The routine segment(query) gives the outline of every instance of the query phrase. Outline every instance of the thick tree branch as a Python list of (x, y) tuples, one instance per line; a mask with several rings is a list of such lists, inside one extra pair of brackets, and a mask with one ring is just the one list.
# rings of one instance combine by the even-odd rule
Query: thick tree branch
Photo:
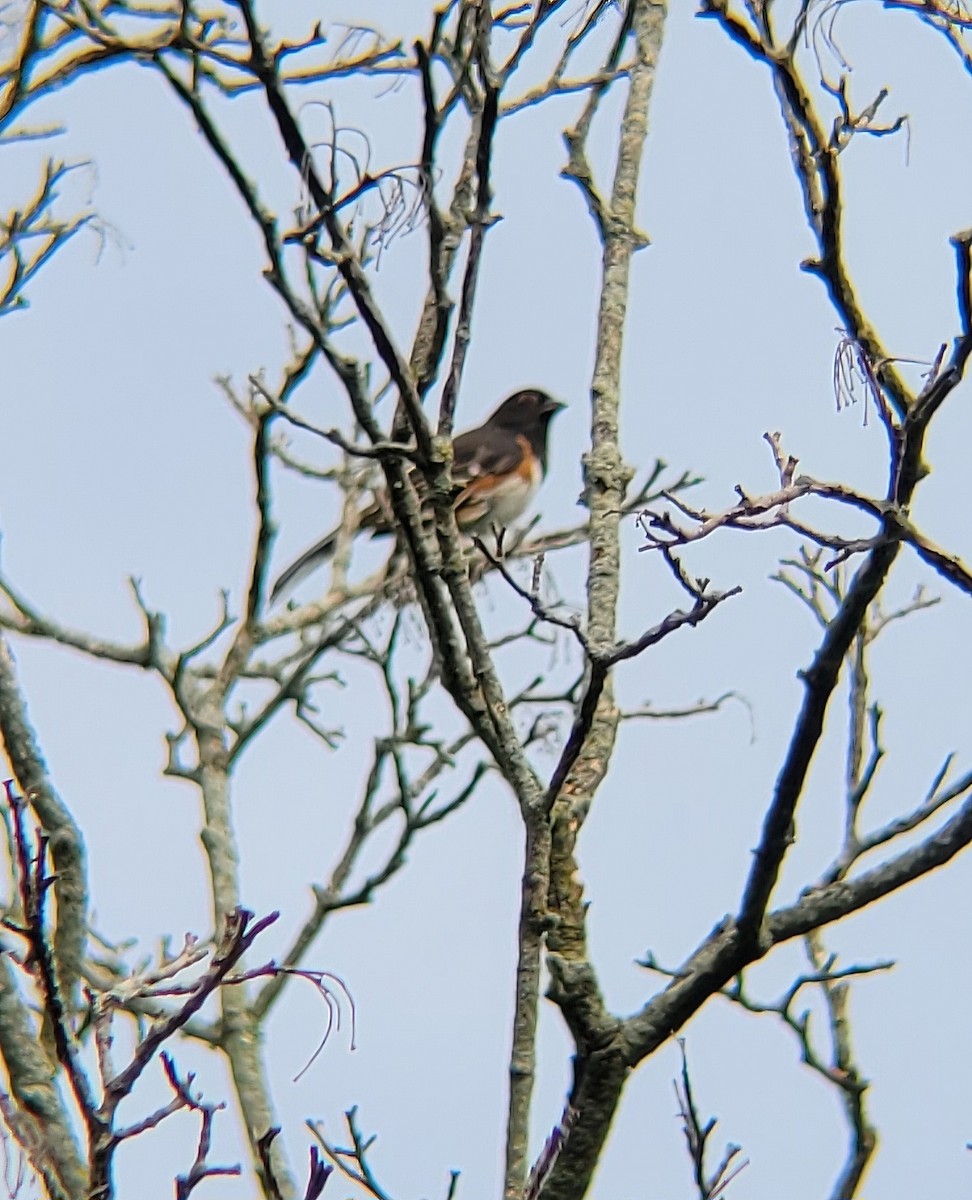
[(0, 738), (20, 789), (40, 823), (48, 840), (55, 870), (54, 888), (57, 901), (57, 915), (53, 941), (60, 987), (66, 1003), (72, 1010), (78, 1001), (78, 988), (87, 938), (88, 904), (87, 864), (81, 831), (54, 786), (36, 736), (29, 720), (13, 657), (6, 639), (0, 631)]
[[(606, 89), (594, 89), (576, 126), (566, 136), (570, 159), (564, 173), (581, 187), (603, 242), (602, 273), (592, 388), (591, 448), (584, 461), (585, 499), (590, 512), (587, 596), (587, 637), (592, 651), (609, 665), (616, 637), (616, 614), (620, 583), (620, 517), (631, 472), (622, 461), (619, 428), (622, 352), (632, 256), (645, 241), (636, 226), (636, 204), (655, 70), (664, 32), (666, 6), (653, 0), (629, 0), (607, 68), (614, 68), (630, 30), (636, 47), (619, 132), (616, 163), (610, 198), (605, 201), (596, 189), (587, 157), (586, 143), (592, 120)], [(619, 1055), (588, 959), (584, 894), (576, 872), (575, 841), (611, 759), (620, 718), (608, 671), (594, 658), (585, 702), (550, 789), (552, 833), (548, 905), (557, 918), (548, 935), (554, 1000), (561, 1006), (577, 1047), (571, 1105), (578, 1113), (541, 1195), (558, 1200), (584, 1195), (613, 1114), (627, 1070)], [(507, 1153), (507, 1200), (523, 1185), (522, 1165)]]

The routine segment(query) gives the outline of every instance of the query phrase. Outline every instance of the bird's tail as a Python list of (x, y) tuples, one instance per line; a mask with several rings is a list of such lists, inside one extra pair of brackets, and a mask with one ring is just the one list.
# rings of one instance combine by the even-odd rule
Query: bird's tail
[(285, 594), (330, 558), (334, 554), (337, 538), (337, 530), (329, 534), (305, 552), (285, 570), (281, 574), (274, 582), (270, 595), (270, 605), (274, 604)]

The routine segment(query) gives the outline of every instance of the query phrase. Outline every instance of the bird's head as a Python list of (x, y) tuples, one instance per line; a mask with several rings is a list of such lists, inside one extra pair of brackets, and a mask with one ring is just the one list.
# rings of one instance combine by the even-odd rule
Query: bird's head
[(541, 427), (545, 428), (550, 419), (567, 406), (555, 400), (547, 393), (539, 389), (525, 389), (515, 393), (505, 400), (496, 411), (492, 419), (501, 426), (519, 432), (530, 428)]

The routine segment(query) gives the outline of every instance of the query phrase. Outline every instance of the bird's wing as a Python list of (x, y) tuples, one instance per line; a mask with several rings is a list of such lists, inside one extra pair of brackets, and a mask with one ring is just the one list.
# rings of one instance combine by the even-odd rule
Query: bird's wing
[(539, 467), (526, 436), (511, 431), (494, 429), (487, 438), (479, 438), (467, 455), (458, 438), (455, 443), (456, 455), (453, 476), (459, 488), (455, 503), (456, 516), (461, 529), (470, 530), (489, 522), (502, 526), (514, 522), (528, 503), (539, 482)]
[(453, 478), (458, 485), (467, 485), (478, 479), (491, 476), (503, 476), (519, 468), (524, 458), (523, 438), (509, 431), (494, 427), (482, 427), (457, 436), (454, 441)]

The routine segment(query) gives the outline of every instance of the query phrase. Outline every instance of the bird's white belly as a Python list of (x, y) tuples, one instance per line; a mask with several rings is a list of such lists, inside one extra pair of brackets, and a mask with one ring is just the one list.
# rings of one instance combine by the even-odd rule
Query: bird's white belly
[(506, 528), (515, 525), (527, 508), (536, 494), (542, 480), (542, 473), (538, 463), (534, 463), (534, 469), (529, 475), (519, 474), (512, 474), (503, 482), (493, 486), (488, 514), (476, 522), (474, 528), (479, 532), (487, 532), (494, 528)]

